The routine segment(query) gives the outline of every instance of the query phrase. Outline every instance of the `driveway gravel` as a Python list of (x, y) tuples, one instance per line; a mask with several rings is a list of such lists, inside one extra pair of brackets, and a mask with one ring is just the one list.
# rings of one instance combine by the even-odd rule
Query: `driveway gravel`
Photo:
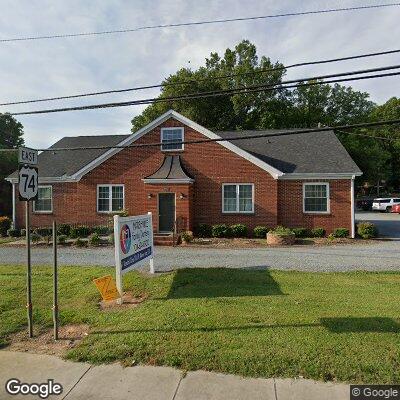
[[(214, 248), (182, 247), (156, 247), (155, 254), (155, 265), (157, 271), (167, 271), (178, 268), (191, 267), (270, 268), (274, 269), (312, 271), (340, 271), (363, 270), (377, 271), (382, 270), (400, 270), (400, 241), (382, 241), (369, 244), (340, 245), (324, 246), (299, 246), (284, 248), (218, 249)], [(68, 265), (87, 266), (91, 265), (108, 266), (114, 266), (114, 253), (111, 247), (92, 249), (83, 249), (60, 247), (58, 251), (59, 259), (59, 265)], [(24, 248), (1, 246), (0, 251), (0, 264), (25, 264), (26, 256)], [(36, 265), (52, 264), (52, 249), (46, 247), (32, 248), (32, 263)]]

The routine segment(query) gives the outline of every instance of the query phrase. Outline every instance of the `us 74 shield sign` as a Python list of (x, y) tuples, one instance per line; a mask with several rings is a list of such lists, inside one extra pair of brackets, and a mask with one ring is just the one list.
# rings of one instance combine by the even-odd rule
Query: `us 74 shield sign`
[(26, 200), (24, 201), (34, 200), (37, 198), (38, 188), (38, 168), (25, 165), (19, 167), (19, 194), (20, 200)]

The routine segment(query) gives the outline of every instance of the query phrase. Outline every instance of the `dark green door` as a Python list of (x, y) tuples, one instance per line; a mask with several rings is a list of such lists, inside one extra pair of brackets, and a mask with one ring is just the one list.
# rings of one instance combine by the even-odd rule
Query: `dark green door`
[(174, 228), (175, 212), (175, 193), (159, 193), (159, 203), (158, 207), (159, 217), (159, 232), (172, 232)]

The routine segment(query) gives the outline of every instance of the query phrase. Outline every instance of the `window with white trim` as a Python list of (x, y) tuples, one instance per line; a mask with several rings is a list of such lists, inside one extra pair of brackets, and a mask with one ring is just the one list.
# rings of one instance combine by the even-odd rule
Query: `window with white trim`
[(306, 213), (329, 213), (329, 183), (303, 183), (303, 211)]
[(47, 213), (51, 213), (52, 211), (52, 186), (39, 186), (38, 189), (38, 198), (34, 202), (33, 208), (35, 213), (36, 212)]
[(97, 190), (97, 212), (116, 212), (120, 211), (124, 209), (124, 185), (98, 185)]
[(184, 141), (184, 127), (174, 127), (172, 128), (161, 128), (161, 143), (162, 141), (161, 150), (164, 151), (176, 151), (183, 150), (183, 143), (175, 143)]
[(222, 209), (223, 213), (250, 213), (254, 212), (254, 184), (223, 184), (222, 193)]

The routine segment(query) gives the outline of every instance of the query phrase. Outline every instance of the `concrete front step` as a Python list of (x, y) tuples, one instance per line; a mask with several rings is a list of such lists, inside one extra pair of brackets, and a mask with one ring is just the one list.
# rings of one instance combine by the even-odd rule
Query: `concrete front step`
[[(163, 246), (173, 246), (174, 244), (174, 236), (171, 234), (154, 234), (153, 237), (154, 245)], [(177, 242), (177, 238), (175, 236), (175, 243)]]

